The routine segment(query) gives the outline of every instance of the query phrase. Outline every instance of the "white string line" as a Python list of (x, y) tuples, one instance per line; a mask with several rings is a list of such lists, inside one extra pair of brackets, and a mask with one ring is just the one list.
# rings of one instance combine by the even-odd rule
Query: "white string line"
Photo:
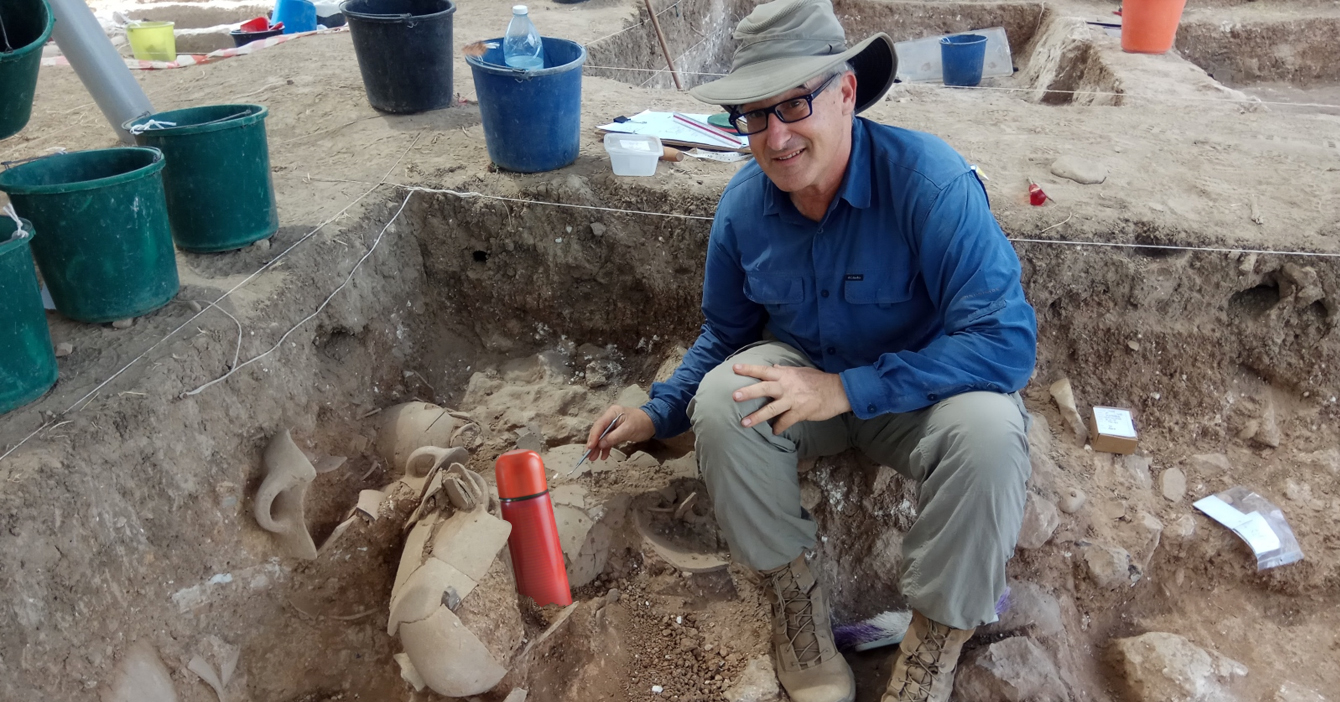
[[(85, 401), (89, 401), (106, 386), (161, 345), (181, 331), (210, 309), (256, 278), (260, 273), (273, 266), (295, 249), (331, 223), (341, 217), (356, 204), (370, 195), (385, 183), (392, 173), (417, 142), (423, 132), (418, 132), (410, 144), (380, 180), (334, 215), (303, 236), (247, 277), (167, 334), (72, 404), (58, 415), (62, 417), (68, 414)], [(0, 455), (2, 461), (31, 439), (54, 424), (54, 420), (48, 420)]]
[(213, 386), (226, 380), (240, 370), (264, 358), (280, 348), (292, 333), (319, 315), (337, 295), (341, 291), (346, 287), (363, 264), (378, 248), (388, 230), (398, 219), (415, 192), (411, 191), (406, 196), (400, 207), (379, 232), (367, 251), (354, 265), (339, 286), (334, 289), (311, 314), (299, 321), (281, 336), (277, 342), (267, 350), (233, 367), (221, 376), (181, 395), (183, 397), (194, 396)]
[[(1157, 249), (1210, 252), (1332, 258), (1340, 258), (1340, 252), (1312, 252), (1306, 251), (1170, 245), (1027, 238), (1006, 236), (1007, 240), (1018, 243), (1035, 243), (1139, 249)], [(633, 214), (707, 221), (713, 221), (712, 217), (685, 214), (623, 209), (505, 197), (470, 191), (461, 191), (414, 186), (391, 182), (386, 185), (412, 191), (453, 195), (463, 199), (476, 198), (489, 199), (520, 203), (628, 214)], [(1068, 217), (1063, 221), (1039, 231), (1039, 234), (1055, 228), (1069, 221)]]
[[(705, 36), (703, 39), (683, 52), (675, 59), (676, 63), (682, 62), (683, 58), (691, 52), (708, 41), (708, 37)], [(642, 82), (640, 87), (644, 87), (658, 76), (660, 72), (668, 71), (668, 67), (657, 69), (647, 80)]]
[[(1013, 92), (1104, 96), (1161, 101), (1178, 101), (1254, 104), (1279, 106), (1333, 108), (1340, 109), (1340, 104), (1281, 101), (1270, 101), (1253, 98), (1244, 98), (1201, 96), (1163, 95), (1157, 96), (1137, 93), (1085, 90), (1059, 90), (1042, 87), (1030, 88), (1022, 88), (998, 86), (974, 86), (970, 87), (948, 86), (936, 83), (903, 82), (895, 85), (895, 89), (900, 86), (904, 87), (921, 86), (937, 90)], [(586, 69), (654, 73), (666, 72), (667, 68), (643, 68), (593, 65), (587, 64)], [(722, 77), (730, 74), (711, 72), (689, 71), (676, 68), (677, 72), (683, 75)], [(694, 45), (684, 55), (698, 46)]]
[[(629, 26), (607, 35), (600, 37), (585, 44), (588, 48), (597, 43), (632, 30), (636, 28), (650, 23), (650, 18)], [(672, 9), (676, 8), (679, 4), (678, 0), (655, 14), (659, 17)]]

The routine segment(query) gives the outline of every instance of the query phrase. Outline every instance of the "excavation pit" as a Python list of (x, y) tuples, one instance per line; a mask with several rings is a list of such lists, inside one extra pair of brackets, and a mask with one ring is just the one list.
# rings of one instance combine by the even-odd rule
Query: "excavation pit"
[[(165, 110), (191, 102), (188, 87), (267, 103), (283, 229), (266, 245), (220, 256), (180, 255), (183, 295), (127, 330), (52, 320), (54, 340), (75, 346), (51, 395), (0, 420), (0, 443), (9, 454), (0, 463), (0, 580), (9, 596), (0, 615), (0, 699), (96, 700), (106, 694), (136, 641), (152, 644), (182, 701), (214, 699), (186, 665), (198, 654), (216, 664), (220, 642), (241, 651), (229, 693), (256, 700), (435, 699), (400, 680), (397, 640), (385, 633), (389, 594), (402, 549), (404, 505), (336, 542), (313, 562), (283, 557), (251, 516), (265, 445), (285, 427), (309, 453), (349, 459), (312, 483), (306, 517), (318, 545), (327, 539), (365, 489), (380, 488), (398, 475), (376, 455), (377, 410), (418, 399), (465, 412), (481, 427), (470, 465), (488, 476), (494, 458), (534, 426), (551, 452), (581, 440), (596, 413), (635, 384), (645, 388), (697, 334), (703, 257), (716, 200), (734, 170), (717, 163), (662, 164), (655, 179), (613, 178), (596, 135), (585, 133), (576, 165), (553, 173), (518, 177), (489, 169), (475, 106), (410, 117), (382, 117), (367, 107), (347, 34), (309, 38), (212, 66), (144, 75), (146, 87)], [(1336, 258), (1253, 251), (1334, 252), (1340, 238), (1325, 114), (1250, 109), (1200, 71), (1174, 56), (1139, 62), (1036, 3), (999, 3), (964, 8), (965, 24), (1020, 26), (1012, 93), (899, 84), (869, 117), (941, 135), (984, 171), (993, 205), (1023, 264), (1025, 289), (1039, 316), (1039, 370), (1023, 395), (1035, 417), (1033, 499), (1058, 502), (1077, 488), (1088, 498), (1040, 548), (1019, 550), (1008, 574), (1054, 598), (1058, 623), (1015, 622), (979, 633), (973, 651), (1022, 635), (1037, 641), (1074, 699), (1118, 700), (1124, 680), (1104, 661), (1111, 638), (1171, 630), (1246, 665), (1250, 675), (1234, 683), (1241, 699), (1268, 699), (1287, 684), (1321, 692), (1338, 686), (1332, 658), (1337, 616), (1337, 411)], [(685, 575), (644, 542), (633, 519), (618, 527), (602, 574), (576, 591), (579, 606), (542, 646), (517, 648), (508, 678), (482, 699), (494, 702), (522, 686), (537, 700), (719, 700), (767, 650), (765, 609), (757, 588), (738, 567)], [(821, 460), (803, 474), (801, 495), (821, 526), (825, 584), (843, 623), (898, 606), (898, 544), (916, 513), (915, 487), (855, 454)], [(1246, 547), (1189, 508), (1191, 499), (1244, 483), (1282, 505), (1306, 554), (1304, 562), (1257, 574)], [(33, 129), (5, 143), (2, 160), (111, 144), (72, 74), (44, 68)], [(698, 489), (690, 447), (683, 442), (644, 445), (636, 466), (577, 479), (593, 495), (667, 510)], [(1068, 376), (1081, 403), (1130, 407), (1141, 430), (1141, 456), (1132, 460), (1087, 451), (1066, 425), (1046, 389)], [(686, 96), (634, 87), (591, 70), (584, 129), (649, 106), (702, 110)], [(588, 42), (646, 19), (609, 5), (548, 12), (539, 21)], [(1093, 542), (1124, 548), (1140, 574), (1133, 586), (1108, 589), (1095, 584), (1081, 553)], [(655, 40), (645, 34), (625, 49), (593, 41), (592, 64), (656, 68)], [(1059, 155), (1081, 155), (1109, 168), (1104, 184), (1085, 187), (1049, 173)], [(853, 37), (894, 22), (896, 4), (838, 4)], [(879, 699), (887, 654), (853, 656), (863, 700)], [(459, 11), (458, 40), (488, 35), (500, 7)], [(918, 4), (902, 22), (928, 34), (972, 27), (922, 16)], [(689, 508), (702, 523), (690, 544), (716, 553), (708, 502)], [(523, 634), (533, 642), (558, 613), (521, 607)], [(1165, 470), (1184, 473), (1187, 496), (1171, 502), (1160, 489)], [(1027, 180), (1039, 181), (1057, 202), (1035, 209), (1024, 198)], [(1156, 65), (1192, 73), (1155, 72), (1139, 90), (1115, 78)], [(661, 15), (679, 52), (702, 38), (675, 26)], [(703, 6), (722, 26), (733, 24), (739, 8)], [(720, 70), (725, 45), (696, 70)], [(1088, 59), (1060, 61), (1068, 45)]]

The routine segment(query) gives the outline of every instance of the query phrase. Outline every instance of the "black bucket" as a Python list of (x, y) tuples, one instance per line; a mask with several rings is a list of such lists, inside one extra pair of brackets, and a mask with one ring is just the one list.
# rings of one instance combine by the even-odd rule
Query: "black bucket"
[(372, 107), (383, 112), (405, 114), (450, 107), (453, 100), (453, 17), (456, 7), (452, 0), (349, 0), (340, 6), (350, 29), (367, 96)]

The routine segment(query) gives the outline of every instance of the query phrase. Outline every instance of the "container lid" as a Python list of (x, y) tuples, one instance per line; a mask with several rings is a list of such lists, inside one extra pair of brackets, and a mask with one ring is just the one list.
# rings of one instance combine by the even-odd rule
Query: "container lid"
[(525, 5), (514, 5), (512, 9), (514, 15), (524, 15), (528, 14), (528, 7)]
[(608, 153), (613, 154), (637, 156), (652, 156), (659, 159), (664, 150), (660, 139), (656, 136), (620, 133), (611, 132), (606, 134), (604, 138), (604, 145)]
[(547, 491), (546, 469), (539, 454), (530, 450), (517, 449), (503, 454), (495, 462), (495, 477), (500, 499), (517, 499), (535, 496)]

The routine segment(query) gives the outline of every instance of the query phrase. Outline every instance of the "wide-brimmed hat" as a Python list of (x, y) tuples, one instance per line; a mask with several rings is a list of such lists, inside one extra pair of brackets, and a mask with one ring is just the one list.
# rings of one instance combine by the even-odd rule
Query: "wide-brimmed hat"
[(885, 34), (877, 33), (848, 50), (843, 28), (836, 17), (830, 0), (776, 0), (757, 6), (737, 27), (733, 37), (740, 42), (734, 54), (731, 71), (726, 77), (691, 89), (690, 94), (702, 101), (718, 105), (740, 105), (774, 96), (791, 90), (849, 61), (857, 77), (856, 111), (860, 112), (877, 102), (891, 86), (896, 72), (897, 60), (892, 40)]

